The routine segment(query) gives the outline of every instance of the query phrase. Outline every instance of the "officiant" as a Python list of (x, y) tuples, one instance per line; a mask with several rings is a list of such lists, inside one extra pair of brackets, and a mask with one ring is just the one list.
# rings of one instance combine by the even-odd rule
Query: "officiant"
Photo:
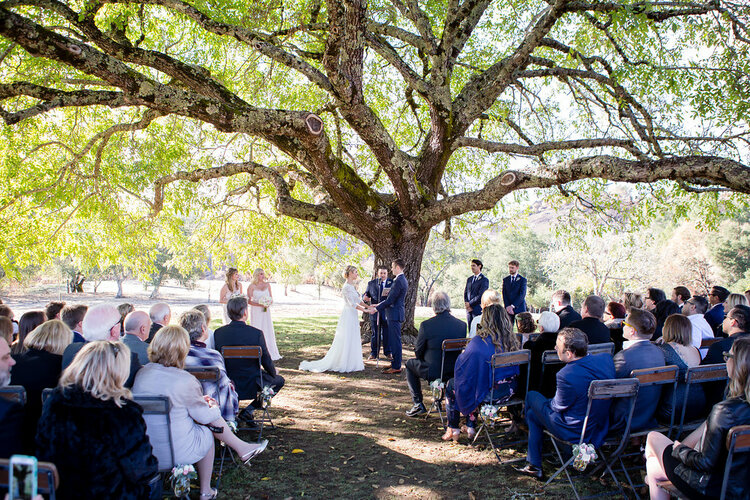
[[(379, 356), (380, 346), (382, 343), (383, 350), (383, 354), (388, 360), (392, 360), (392, 355), (388, 340), (387, 327), (387, 323), (384, 310), (376, 313), (370, 314), (371, 328), (371, 354), (368, 360), (377, 360)], [(368, 304), (379, 303), (386, 298), (392, 284), (392, 280), (388, 278), (388, 269), (384, 266), (379, 266), (377, 272), (376, 278), (368, 282), (366, 291), (363, 295), (364, 302)]]

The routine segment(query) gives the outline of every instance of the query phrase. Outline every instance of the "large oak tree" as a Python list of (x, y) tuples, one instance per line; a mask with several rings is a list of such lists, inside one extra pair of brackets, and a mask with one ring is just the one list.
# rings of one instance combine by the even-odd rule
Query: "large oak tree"
[[(378, 265), (399, 256), (407, 261), (406, 277), (416, 285), (426, 241), (435, 225), (450, 233), (451, 222), (468, 213), (493, 209), (508, 194), (531, 188), (558, 188), (567, 194), (584, 179), (638, 183), (674, 182), (686, 191), (729, 190), (750, 194), (750, 170), (746, 164), (750, 91), (750, 9), (744, 1), (514, 0), (371, 0), (261, 0), (251, 3), (231, 0), (5, 0), (0, 3), (0, 115), (6, 123), (3, 198), (4, 223), (13, 224), (10, 207), (21, 204), (27, 213), (52, 202), (64, 214), (70, 205), (97, 204), (100, 211), (113, 202), (141, 203), (153, 215), (163, 211), (171, 192), (192, 185), (196, 193), (217, 179), (238, 178), (240, 186), (272, 186), (278, 214), (335, 227), (368, 244)], [(197, 130), (205, 123), (234, 140), (230, 162), (215, 156), (194, 163), (184, 131)], [(144, 143), (143, 151), (116, 143), (117, 134), (128, 134)], [(67, 140), (48, 137), (50, 128), (71, 132)], [(75, 184), (66, 201), (49, 194)], [(411, 319), (417, 286), (407, 296)], [(114, 224), (110, 229), (121, 234), (129, 226)], [(123, 196), (104, 195), (106, 185)], [(181, 204), (174, 212), (190, 211)]]

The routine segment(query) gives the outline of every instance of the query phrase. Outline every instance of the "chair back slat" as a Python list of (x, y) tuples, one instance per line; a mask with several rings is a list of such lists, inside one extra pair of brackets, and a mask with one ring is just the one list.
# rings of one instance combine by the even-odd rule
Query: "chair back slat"
[(637, 395), (639, 384), (638, 378), (625, 378), (623, 379), (615, 379), (595, 380), (591, 382), (588, 391), (590, 399), (604, 399), (630, 397)]
[(640, 369), (631, 371), (630, 377), (638, 379), (641, 387), (652, 385), (659, 385), (673, 383), (678, 379), (679, 368), (675, 364), (662, 367)]
[(527, 364), (530, 362), (531, 352), (527, 348), (522, 350), (503, 353), (499, 353), (492, 356), (491, 363), (491, 368), (494, 369), (511, 366)]
[(12, 402), (16, 402), (25, 405), (26, 403), (26, 392), (24, 387), (19, 385), (11, 385), (4, 387), (0, 388), (0, 397)]
[[(175, 454), (172, 433), (170, 412), (171, 408), (171, 400), (166, 396), (161, 396), (139, 395), (135, 394), (132, 399), (141, 406), (145, 417), (154, 417), (161, 416), (162, 418), (155, 420), (152, 418), (146, 418), (147, 427), (146, 432), (149, 437), (154, 454), (159, 462), (159, 471), (169, 471), (175, 464)], [(168, 450), (164, 449), (164, 444), (168, 445)]]
[(702, 348), (707, 348), (718, 342), (722, 340), (721, 336), (716, 338), (708, 338), (702, 339), (700, 346)]
[[(56, 498), (56, 491), (59, 486), (59, 473), (54, 463), (41, 461), (37, 463), (37, 482), (38, 492), (42, 494), (49, 495), (50, 499)], [(10, 459), (0, 459), (0, 489), (9, 489)]]
[(469, 338), (461, 338), (459, 339), (447, 339), (442, 342), (442, 350), (445, 352), (461, 350), (465, 349), (471, 339)]
[(588, 346), (587, 352), (592, 355), (596, 354), (605, 353), (609, 353), (610, 355), (614, 355), (615, 345), (613, 342), (606, 342), (608, 343), (592, 344)]
[(224, 346), (221, 351), (222, 355), (225, 359), (238, 359), (243, 358), (260, 359), (262, 356), (262, 348), (259, 346)]
[(201, 381), (213, 382), (218, 383), (221, 377), (219, 367), (215, 366), (191, 366), (189, 367), (185, 367), (185, 371), (191, 374), (197, 379)]
[(718, 364), (713, 364), (697, 366), (688, 368), (686, 374), (686, 383), (695, 382), (701, 382), (699, 383), (724, 380), (728, 378), (726, 363), (720, 363)]
[(558, 364), (562, 363), (556, 351), (557, 350), (547, 350), (542, 353), (542, 364)]
[(727, 449), (731, 448), (732, 441), (734, 441), (734, 452), (739, 453), (750, 452), (750, 425), (734, 426), (730, 430), (727, 437)]

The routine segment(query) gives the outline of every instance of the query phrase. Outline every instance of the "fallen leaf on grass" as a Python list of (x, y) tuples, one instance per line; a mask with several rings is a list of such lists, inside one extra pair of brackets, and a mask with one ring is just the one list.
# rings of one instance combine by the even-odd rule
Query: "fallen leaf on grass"
[(476, 500), (476, 496), (475, 493), (470, 491), (469, 494), (469, 500)]
[(396, 465), (396, 467), (402, 470), (405, 470), (405, 467), (401, 465)]
[[(405, 481), (403, 480), (405, 479), (399, 479), (398, 483), (399, 485), (403, 485)], [(474, 500), (476, 499), (471, 499)]]
[(262, 476), (261, 481), (266, 481), (272, 479), (269, 477), (263, 477)]
[(284, 460), (284, 456), (279, 456), (278, 459), (280, 460)]
[(388, 441), (395, 441), (396, 439), (392, 437), (388, 438)]
[(385, 397), (387, 396), (387, 393), (379, 393), (380, 396)]
[(337, 472), (341, 471), (340, 470), (340, 468), (331, 466), (330, 468)]
[(291, 453), (294, 454), (301, 453), (305, 453), (304, 450), (300, 449), (293, 449)]

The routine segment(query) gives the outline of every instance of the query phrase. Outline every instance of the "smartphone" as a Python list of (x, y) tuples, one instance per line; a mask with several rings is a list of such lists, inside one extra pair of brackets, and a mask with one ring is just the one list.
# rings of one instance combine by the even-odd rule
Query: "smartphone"
[(34, 456), (14, 455), (10, 459), (10, 466), (11, 470), (10, 479), (10, 500), (33, 500), (37, 495), (37, 460)]

